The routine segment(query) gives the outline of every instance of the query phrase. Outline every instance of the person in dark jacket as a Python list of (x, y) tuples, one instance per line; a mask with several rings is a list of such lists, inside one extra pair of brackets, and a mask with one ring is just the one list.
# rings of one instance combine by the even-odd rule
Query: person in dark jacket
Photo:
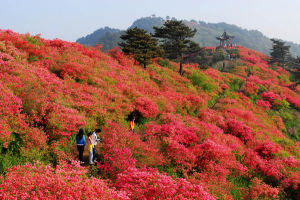
[(76, 135), (76, 139), (77, 147), (79, 154), (79, 160), (81, 164), (85, 163), (83, 161), (83, 156), (84, 148), (86, 144), (86, 142), (83, 129), (81, 128), (80, 127), (78, 134)]

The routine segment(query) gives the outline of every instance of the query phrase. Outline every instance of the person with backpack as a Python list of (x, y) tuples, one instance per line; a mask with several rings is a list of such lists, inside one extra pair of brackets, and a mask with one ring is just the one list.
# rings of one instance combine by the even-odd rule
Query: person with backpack
[(97, 142), (100, 142), (101, 140), (102, 139), (98, 138), (97, 133), (100, 133), (101, 131), (101, 129), (95, 129), (94, 132), (93, 131), (91, 138), (92, 136), (92, 142), (94, 147), (93, 148), (93, 159), (92, 157), (93, 162), (96, 162), (97, 160), (96, 148)]
[(81, 164), (85, 163), (83, 161), (83, 156), (84, 148), (86, 144), (86, 142), (83, 129), (81, 128), (80, 127), (78, 134), (76, 136), (77, 150), (78, 148), (79, 155), (78, 157)]

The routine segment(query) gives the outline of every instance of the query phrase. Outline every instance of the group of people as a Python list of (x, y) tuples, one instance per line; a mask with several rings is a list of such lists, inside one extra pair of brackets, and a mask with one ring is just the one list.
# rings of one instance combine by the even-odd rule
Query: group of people
[(101, 129), (96, 129), (92, 132), (89, 132), (87, 135), (87, 139), (86, 139), (84, 134), (84, 130), (81, 128), (76, 136), (76, 140), (78, 152), (79, 152), (79, 160), (82, 165), (84, 163), (83, 158), (83, 152), (86, 145), (89, 153), (89, 164), (92, 165), (97, 161), (96, 148), (97, 143), (101, 141), (102, 140), (98, 138), (97, 134), (101, 132)]
[[(85, 138), (84, 131), (82, 128), (80, 128), (78, 134), (77, 133), (76, 138), (77, 148), (79, 153), (79, 157), (78, 157), (81, 164), (84, 164), (83, 157), (83, 152), (86, 145), (89, 153), (89, 164), (92, 165), (97, 161), (96, 147), (97, 143), (101, 141), (102, 140), (98, 138), (97, 134), (101, 132), (101, 129), (96, 129), (92, 132), (89, 132), (87, 135), (87, 139)], [(135, 115), (130, 121), (130, 126), (129, 128), (132, 133), (134, 133), (135, 121)]]

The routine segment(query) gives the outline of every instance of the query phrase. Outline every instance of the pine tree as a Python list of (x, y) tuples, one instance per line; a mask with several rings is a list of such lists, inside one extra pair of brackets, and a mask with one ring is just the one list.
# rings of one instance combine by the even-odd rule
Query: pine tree
[[(171, 20), (167, 20), (162, 27), (154, 27), (155, 32), (153, 36), (162, 39), (162, 45), (161, 45), (167, 58), (176, 60), (179, 59), (180, 63), (180, 68), (179, 72), (183, 77), (183, 72), (182, 65), (185, 51), (186, 52), (188, 52), (188, 49), (192, 41), (188, 39), (194, 36), (196, 32), (196, 29), (192, 30), (192, 29), (185, 25), (184, 25), (182, 21)], [(194, 44), (191, 45), (194, 47)]]
[(291, 56), (290, 54), (287, 58), (288, 61), (287, 62), (288, 68), (291, 69), (300, 69), (300, 58), (298, 55), (296, 58)]
[(190, 41), (186, 50), (184, 53), (183, 58), (183, 63), (196, 63), (200, 64), (201, 60), (202, 60), (201, 55), (200, 55), (203, 50), (199, 45), (198, 43), (191, 41)]
[(278, 63), (278, 65), (283, 67), (288, 64), (289, 57), (290, 51), (289, 53), (290, 46), (286, 46), (285, 44), (286, 43), (275, 39), (271, 39), (272, 43), (273, 41), (273, 46), (271, 50), (271, 58), (269, 62), (271, 64)]
[(300, 57), (298, 56), (296, 57), (294, 63), (295, 61), (295, 68), (296, 68), (300, 69)]
[(119, 44), (119, 45), (124, 53), (126, 54), (133, 55), (134, 59), (137, 61), (146, 68), (146, 65), (149, 64), (150, 60), (161, 55), (161, 50), (158, 46), (157, 43), (157, 39), (154, 38), (144, 30), (136, 27), (132, 29), (128, 29), (120, 38), (125, 41), (120, 43)]

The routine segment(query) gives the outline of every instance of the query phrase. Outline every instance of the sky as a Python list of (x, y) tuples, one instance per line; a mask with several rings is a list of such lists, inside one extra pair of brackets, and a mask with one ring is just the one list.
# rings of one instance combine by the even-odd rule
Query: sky
[(148, 1), (140, 0), (0, 0), (0, 29), (9, 29), (20, 33), (41, 34), (42, 37), (49, 39), (57, 38), (69, 41), (76, 41), (76, 39), (91, 33), (100, 28), (107, 26), (112, 28), (127, 29), (136, 19), (153, 15), (164, 18), (168, 16), (180, 19), (203, 21), (213, 23), (224, 22), (236, 25), (249, 30), (253, 29), (258, 30), (268, 37), (282, 39), (300, 44), (300, 0), (146, 0)]

